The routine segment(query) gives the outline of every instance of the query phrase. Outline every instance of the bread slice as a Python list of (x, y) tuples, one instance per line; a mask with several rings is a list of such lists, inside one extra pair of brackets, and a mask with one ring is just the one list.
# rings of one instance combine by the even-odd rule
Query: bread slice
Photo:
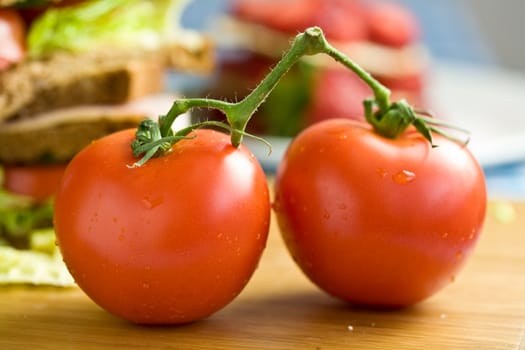
[(81, 53), (56, 53), (48, 57), (37, 59), (29, 59), (0, 73), (0, 164), (26, 164), (46, 162), (62, 162), (70, 160), (78, 151), (94, 140), (115, 131), (135, 126), (146, 117), (155, 117), (168, 111), (175, 97), (162, 99), (165, 103), (153, 102), (158, 108), (153, 112), (139, 108), (133, 103), (146, 97), (158, 95), (165, 89), (164, 78), (168, 69), (205, 74), (212, 70), (215, 62), (214, 48), (210, 40), (196, 33), (188, 32), (184, 39), (150, 51), (113, 50)]
[[(34, 164), (67, 162), (84, 147), (94, 140), (116, 131), (123, 129), (136, 127), (140, 121), (146, 118), (156, 119), (160, 115), (165, 114), (178, 96), (172, 93), (161, 93), (149, 96), (121, 105), (86, 105), (59, 109), (33, 116), (33, 118), (22, 119), (15, 122), (0, 124), (0, 164)], [(189, 114), (178, 117), (174, 124), (176, 128), (186, 127), (189, 122)]]
[(48, 57), (34, 60), (29, 59), (0, 74), (0, 123), (19, 119), (30, 118), (36, 114), (70, 106), (93, 104), (120, 104), (143, 96), (161, 91), (164, 87), (164, 75), (167, 68), (203, 73), (212, 70), (214, 61), (213, 47), (208, 41), (195, 39), (192, 45), (179, 43), (167, 46), (159, 50), (137, 52), (126, 50), (88, 52), (79, 54), (61, 52)]
[(92, 119), (80, 118), (74, 122), (66, 121), (54, 124), (50, 127), (46, 125), (30, 128), (16, 128), (12, 127), (0, 129), (0, 164), (25, 164), (60, 163), (68, 161), (78, 152), (92, 141), (119, 130), (134, 127), (147, 116), (139, 114), (115, 114), (108, 109), (105, 115), (101, 110), (97, 117)]

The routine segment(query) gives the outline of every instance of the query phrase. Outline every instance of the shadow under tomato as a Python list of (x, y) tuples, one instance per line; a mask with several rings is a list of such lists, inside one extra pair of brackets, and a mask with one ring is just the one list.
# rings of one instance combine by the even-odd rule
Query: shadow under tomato
[[(41, 293), (28, 292), (24, 294), (27, 304), (22, 315), (25, 325), (23, 329), (11, 327), (13, 337), (22, 339), (23, 332), (35, 333), (38, 341), (58, 348), (81, 342), (88, 345), (108, 348), (136, 346), (143, 348), (167, 349), (184, 348), (193, 349), (212, 348), (216, 345), (225, 348), (243, 348), (286, 349), (322, 347), (327, 348), (348, 342), (350, 338), (354, 342), (374, 342), (391, 333), (387, 329), (396, 329), (408, 332), (417, 325), (417, 320), (426, 307), (415, 307), (393, 310), (380, 310), (352, 306), (313, 288), (308, 290), (295, 290), (265, 295), (247, 294), (242, 295), (229, 305), (206, 319), (182, 325), (168, 326), (146, 326), (130, 323), (113, 316), (96, 306), (78, 290), (47, 292), (44, 305)], [(7, 325), (11, 324), (6, 316)]]
[(253, 297), (245, 296), (211, 317), (194, 325), (197, 328), (208, 328), (238, 339), (258, 339), (273, 334), (280, 333), (287, 339), (298, 339), (309, 337), (322, 340), (325, 345), (327, 341), (337, 343), (338, 338), (348, 336), (349, 331), (369, 333), (377, 332), (382, 328), (401, 329), (424, 313), (422, 307), (418, 305), (406, 308), (389, 309), (369, 308), (352, 305), (331, 297), (320, 291), (311, 290)]

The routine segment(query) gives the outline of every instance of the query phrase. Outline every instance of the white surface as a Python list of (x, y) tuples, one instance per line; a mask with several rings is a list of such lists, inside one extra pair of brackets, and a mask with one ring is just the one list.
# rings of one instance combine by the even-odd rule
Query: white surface
[(447, 64), (436, 67), (430, 82), (429, 97), (439, 117), (450, 121), (467, 129), (471, 132), (471, 141), (469, 145), (471, 150), (483, 166), (490, 166), (516, 162), (525, 161), (525, 110), (522, 106), (525, 101), (525, 76), (517, 73), (493, 69), (468, 66)]
[[(522, 106), (525, 102), (525, 75), (501, 70), (495, 68), (479, 67), (460, 64), (440, 64), (435, 66), (429, 80), (428, 98), (437, 117), (446, 120), (471, 132), (471, 140), (468, 146), (481, 164), (485, 167), (525, 161), (525, 110)], [(265, 137), (272, 145), (272, 152), (269, 156), (267, 146), (258, 141), (246, 139), (245, 142), (267, 170), (275, 170), (290, 140), (286, 138), (272, 137)]]

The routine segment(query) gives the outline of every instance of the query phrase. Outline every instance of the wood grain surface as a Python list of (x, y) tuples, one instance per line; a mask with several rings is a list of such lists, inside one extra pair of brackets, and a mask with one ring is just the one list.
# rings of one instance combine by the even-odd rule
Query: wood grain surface
[(147, 327), (134, 325), (116, 318), (99, 308), (77, 288), (61, 289), (21, 286), (0, 287), (0, 349), (259, 349), (517, 349), (525, 350), (525, 203), (506, 203), (493, 201), (489, 207), (485, 228), (474, 254), (462, 272), (452, 284), (436, 295), (414, 307), (400, 310), (384, 311), (355, 308), (332, 298), (317, 289), (302, 274), (289, 257), (274, 222), (267, 248), (258, 269), (247, 287), (236, 300), (222, 310), (207, 319), (184, 326)]

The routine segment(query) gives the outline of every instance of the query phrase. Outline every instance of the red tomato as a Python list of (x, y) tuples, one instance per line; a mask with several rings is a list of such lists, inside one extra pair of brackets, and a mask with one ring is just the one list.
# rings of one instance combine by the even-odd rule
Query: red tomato
[(237, 0), (232, 2), (232, 13), (237, 17), (246, 21), (258, 23), (273, 29), (294, 35), (308, 27), (316, 25), (322, 28), (327, 38), (342, 41), (362, 40), (368, 35), (361, 2), (354, 0), (283, 0)]
[(55, 227), (57, 238), (65, 263), (81, 289), (99, 305), (110, 312), (132, 322), (150, 324), (185, 323), (205, 317), (222, 308), (236, 297), (253, 274), (266, 243), (270, 218), (269, 192), (265, 175), (256, 159), (244, 146), (233, 148), (227, 135), (216, 131), (198, 130), (195, 137), (176, 143), (169, 154), (150, 160), (140, 168), (129, 168), (137, 159), (131, 155), (130, 143), (134, 137), (134, 130), (125, 130), (100, 139), (90, 144), (71, 161), (66, 171), (55, 201)]
[(420, 36), (420, 29), (418, 20), (409, 10), (399, 4), (383, 2), (377, 2), (368, 4), (367, 13), (367, 21), (370, 39), (382, 44), (395, 47), (401, 47), (413, 43)]
[(290, 145), (276, 175), (274, 208), (284, 239), (291, 254), (304, 273), (317, 285), (332, 295), (352, 303), (384, 307), (406, 306), (423, 300), (453, 281), (474, 247), (483, 223), (486, 205), (486, 189), (482, 170), (467, 148), (448, 139), (436, 136), (434, 142), (440, 146), (434, 149), (418, 132), (407, 132), (397, 139), (384, 138), (374, 133), (368, 125), (346, 119), (333, 119), (316, 124), (304, 130)]
[(295, 32), (299, 30), (303, 30), (312, 25), (317, 12), (318, 8), (322, 2), (321, 0), (251, 0), (236, 0), (232, 2), (232, 11), (235, 16), (251, 22), (259, 23), (284, 32)]
[(361, 1), (353, 0), (324, 0), (317, 6), (317, 15), (312, 25), (316, 25), (322, 28), (327, 39), (331, 40), (344, 42), (366, 40), (368, 35), (368, 31), (367, 24), (365, 20), (363, 5)]
[(39, 202), (43, 201), (54, 195), (59, 185), (60, 181), (65, 169), (66, 165), (58, 164), (60, 165), (42, 165), (20, 166), (4, 166), (5, 179), (4, 180), (4, 187), (11, 192), (28, 196)]
[(359, 120), (364, 120), (363, 115), (363, 100), (367, 98), (373, 97), (373, 93), (369, 86), (364, 82), (354, 73), (346, 69), (320, 69), (316, 80), (307, 118), (307, 125), (308, 125), (330, 118), (347, 118)]
[(15, 10), (7, 9), (0, 9), (0, 70), (5, 68), (10, 64), (22, 60), (25, 54), (25, 26), (22, 18)]

